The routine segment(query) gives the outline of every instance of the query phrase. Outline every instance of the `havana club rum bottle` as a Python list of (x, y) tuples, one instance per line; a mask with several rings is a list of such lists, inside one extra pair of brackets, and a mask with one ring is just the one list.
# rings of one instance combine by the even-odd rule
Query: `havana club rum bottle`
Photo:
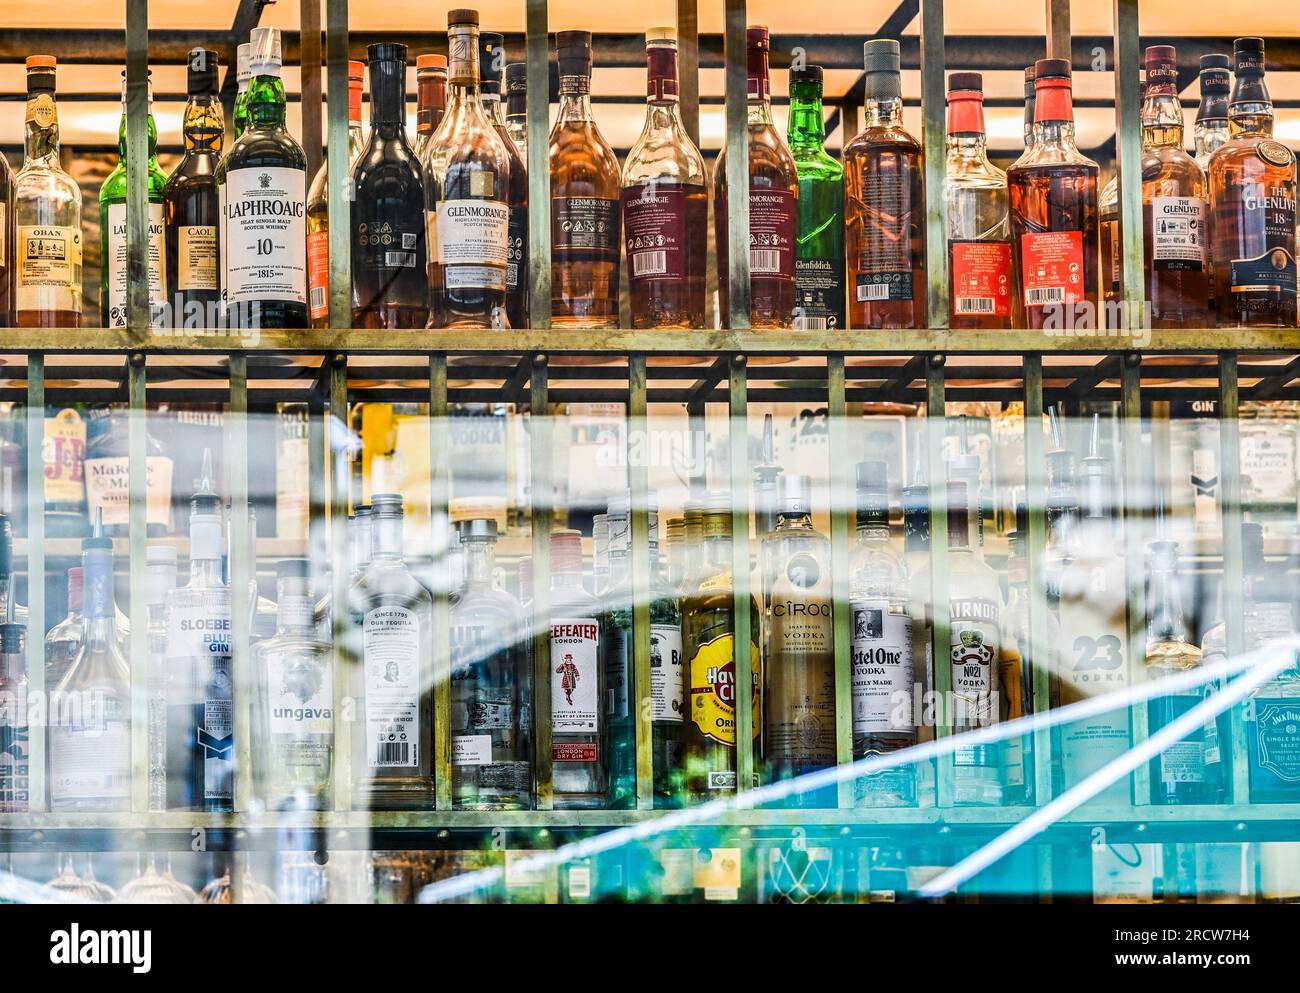
[(528, 177), (525, 159), (509, 135), (502, 105), (502, 81), (505, 65), (504, 35), (484, 31), (480, 36), (481, 96), (484, 112), (500, 137), (510, 160), (510, 174), (508, 200), (508, 258), (506, 270), (506, 314), (510, 328), (523, 329), (529, 327), (529, 288), (527, 268), (529, 234), (528, 217)]

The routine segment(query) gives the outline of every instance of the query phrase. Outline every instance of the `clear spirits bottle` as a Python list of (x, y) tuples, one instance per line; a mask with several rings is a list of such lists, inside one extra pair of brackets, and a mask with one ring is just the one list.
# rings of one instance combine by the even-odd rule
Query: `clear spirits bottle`
[(0, 813), (26, 813), (30, 806), (30, 732), (28, 702), (28, 677), (26, 663), (26, 625), (9, 619), (0, 624)]
[(636, 784), (633, 601), (631, 567), (631, 495), (626, 491), (610, 500), (605, 518), (607, 529), (607, 582), (593, 592), (604, 600), (605, 612), (602, 619), (603, 647), (602, 657), (604, 694), (602, 702), (603, 748), (608, 786), (607, 809), (633, 809), (636, 805)]
[(64, 171), (60, 163), (60, 137), (55, 98), (55, 58), (36, 54), (26, 59), (27, 93), (23, 166), (14, 178), (13, 236), (14, 240), (14, 322), (16, 327), (78, 327), (82, 316), (82, 196), (78, 183)]
[(659, 551), (659, 514), (653, 496), (648, 515), (648, 529), (650, 576), (650, 679), (653, 779), (653, 804), (656, 809), (681, 807), (683, 801), (684, 779), (684, 717), (686, 708), (681, 613), (678, 589), (667, 577)]
[(354, 734), (353, 774), (356, 806), (373, 809), (432, 809), (434, 801), (432, 774), (432, 595), (412, 576), (403, 559), (403, 497), (396, 493), (372, 495), (373, 556), (361, 579), (348, 592), (353, 630), (361, 632), (361, 661), (354, 678), (360, 726)]
[(820, 66), (791, 67), (789, 79), (791, 103), (787, 138), (800, 180), (795, 261), (796, 293), (795, 328), (810, 330), (840, 330), (846, 327), (846, 273), (844, 247), (844, 169), (838, 160), (826, 152), (823, 110), (823, 72)]
[[(309, 316), (313, 328), (327, 328), (329, 320), (329, 206), (328, 157), (324, 157), (311, 183), (307, 198), (307, 253), (309, 300)], [(352, 171), (366, 146), (362, 123), (362, 94), (366, 64), (356, 60), (348, 60), (349, 115), (348, 122), (348, 179), (346, 185), (349, 199), (355, 202), (355, 191), (351, 183)], [(359, 306), (356, 286), (352, 290), (352, 305), (354, 310)]]
[(83, 605), (83, 567), (77, 566), (69, 569), (67, 577), (67, 615), (45, 635), (46, 686), (52, 688), (57, 686), (70, 667), (80, 648), (84, 636), (82, 611)]
[(83, 643), (71, 666), (52, 692), (49, 713), (49, 785), (51, 810), (111, 812), (129, 810), (131, 781), (131, 686), (129, 666), (121, 651), (115, 628), (112, 540), (103, 536), (98, 520), (91, 537), (83, 541), (83, 568), (87, 593)]
[(146, 556), (146, 591), (148, 663), (147, 680), (148, 810), (157, 812), (167, 810), (168, 794), (167, 735), (168, 701), (167, 630), (166, 607), (168, 595), (176, 587), (177, 569), (177, 552), (174, 545), (148, 545)]
[(503, 112), (501, 94), (505, 62), (504, 35), (484, 31), (480, 36), (481, 97), (484, 113), (501, 138), (510, 161), (508, 195), (508, 256), (506, 274), (506, 314), (510, 328), (525, 329), (529, 326), (529, 287), (527, 267), (529, 233), (528, 222), (528, 178), (526, 161), (510, 137)]
[(527, 810), (533, 806), (532, 729), (532, 676), (528, 629), (520, 603), (495, 584), (495, 546), (498, 538), (495, 520), (476, 519), (466, 522), (460, 538), (467, 551), (467, 586), (450, 613), (451, 647), (452, 793), (455, 809), (484, 810)]
[(252, 56), (252, 43), (244, 43), (237, 46), (236, 64), (237, 92), (232, 112), (232, 126), (235, 139), (239, 138), (247, 127), (249, 122), (248, 101), (248, 92), (252, 74), (251, 60)]
[(416, 60), (417, 102), (417, 119), (416, 136), (412, 151), (423, 164), (427, 151), (427, 146), (445, 114), (447, 89), (447, 57), (440, 54), (421, 54)]
[(256, 688), (254, 757), (262, 767), (258, 794), (269, 810), (329, 810), (334, 756), (334, 708), (333, 663), (329, 644), (316, 638), (313, 614), (315, 600), (309, 559), (284, 559), (277, 566), (277, 628), (274, 636), (258, 643), (253, 654)]

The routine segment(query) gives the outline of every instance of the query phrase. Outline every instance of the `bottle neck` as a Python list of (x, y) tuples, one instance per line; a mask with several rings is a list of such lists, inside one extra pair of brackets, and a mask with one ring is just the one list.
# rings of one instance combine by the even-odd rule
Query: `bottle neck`
[(192, 514), (190, 521), (190, 585), (218, 586), (223, 584), (221, 569), (222, 549), (222, 528), (220, 515), (212, 514)]
[(372, 112), (371, 126), (373, 131), (388, 139), (404, 136), (405, 130), (405, 62), (386, 59), (372, 63), (370, 68)]
[(282, 577), (277, 582), (277, 633), (281, 635), (300, 635), (315, 632), (315, 599), (310, 581), (304, 577)]
[(218, 96), (211, 94), (198, 94), (190, 98), (186, 107), (183, 126), (183, 135), (186, 152), (220, 154), (224, 139), (224, 124), (222, 108)]
[(729, 571), (732, 567), (732, 552), (733, 542), (730, 534), (720, 534), (706, 537), (704, 542), (706, 563), (710, 566), (722, 571)]
[[(157, 133), (156, 124), (152, 115), (152, 93), (150, 89), (147, 105), (146, 130), (147, 138), (147, 156), (151, 163), (157, 159)], [(121, 162), (126, 162), (128, 154), (127, 147), (127, 112), (125, 86), (124, 84), (123, 101), (123, 107), (119, 125), (119, 156)]]
[(987, 162), (987, 137), (982, 133), (965, 133), (949, 133), (946, 140), (946, 152), (951, 171), (955, 171), (952, 167), (981, 164)]
[(566, 569), (558, 571), (552, 571), (551, 586), (552, 591), (570, 591), (582, 589), (582, 573)]
[(859, 541), (870, 542), (889, 541), (891, 536), (888, 510), (878, 505), (859, 510), (856, 528)]
[(1239, 71), (1235, 77), (1229, 110), (1229, 122), (1231, 134), (1235, 137), (1241, 135), (1254, 135), (1271, 136), (1273, 132), (1274, 116), (1272, 102), (1265, 83), (1263, 73), (1244, 73)]
[(864, 120), (867, 128), (898, 127), (902, 124), (903, 107), (901, 97), (868, 98), (864, 104)]
[(447, 81), (444, 74), (433, 72), (427, 72), (417, 78), (417, 133), (428, 134), (433, 132), (445, 109), (447, 94)]
[(818, 151), (823, 148), (825, 137), (821, 87), (816, 82), (801, 82), (791, 84), (790, 96), (791, 100), (788, 133), (788, 142), (791, 147)]
[(373, 561), (383, 560), (390, 564), (401, 561), (403, 556), (403, 518), (399, 516), (379, 516), (373, 519)]
[(495, 567), (495, 540), (471, 539), (464, 543), (466, 576), (468, 588), (479, 590), (488, 589), (492, 584), (492, 579)]
[(582, 75), (561, 76), (560, 84), (559, 105), (557, 123), (576, 122), (590, 122), (592, 118), (590, 98), (590, 77)]
[(56, 106), (53, 93), (48, 91), (29, 92), (26, 111), (24, 150), (26, 163), (41, 162), (48, 166), (57, 166), (60, 152), (60, 138)]
[(1162, 550), (1155, 553), (1150, 575), (1149, 583), (1147, 623), (1148, 627), (1148, 641), (1178, 641), (1185, 639), (1185, 631), (1181, 603), (1176, 562), (1172, 560), (1172, 552)]
[(85, 642), (112, 643), (115, 639), (115, 608), (113, 592), (113, 558), (111, 549), (91, 549), (83, 553), (83, 607)]
[(1142, 123), (1143, 146), (1153, 148), (1164, 147), (1183, 148), (1183, 136), (1184, 128), (1181, 104), (1176, 94), (1149, 89), (1143, 105), (1141, 117)]
[(252, 77), (248, 91), (247, 106), (250, 128), (284, 128), (286, 117), (286, 101), (283, 83), (278, 74), (263, 74)]

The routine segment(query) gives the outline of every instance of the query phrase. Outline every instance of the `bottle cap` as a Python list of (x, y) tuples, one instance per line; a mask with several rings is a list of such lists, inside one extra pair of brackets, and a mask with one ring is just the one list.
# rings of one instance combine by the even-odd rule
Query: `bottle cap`
[(1263, 38), (1238, 38), (1234, 43), (1234, 51), (1235, 73), (1239, 76), (1244, 74), (1252, 77), (1263, 76), (1265, 69), (1265, 48)]
[(975, 72), (955, 72), (949, 75), (948, 86), (949, 94), (968, 91), (977, 92), (982, 94), (983, 90), (982, 74)]
[(469, 539), (495, 539), (498, 534), (497, 523), (495, 519), (487, 518), (474, 518), (463, 523), (460, 535), (462, 541)]
[(479, 24), (479, 14), (477, 10), (465, 8), (453, 9), (448, 11), (448, 27), (468, 25), (477, 27)]
[[(359, 60), (348, 60), (348, 79), (350, 85), (359, 85), (364, 82), (364, 78), (366, 66), (366, 62)], [(373, 48), (378, 46), (370, 46)]]
[(1226, 54), (1218, 53), (1211, 53), (1200, 56), (1199, 62), (1199, 71), (1203, 73), (1220, 70), (1226, 71), (1230, 69), (1230, 59)]
[(823, 82), (823, 70), (821, 66), (815, 65), (805, 65), (797, 67), (792, 67), (789, 72), (789, 83), (815, 83), (820, 87)]
[(1148, 93), (1155, 87), (1166, 88), (1173, 87), (1170, 92), (1177, 93), (1177, 61), (1175, 47), (1166, 45), (1148, 46), (1145, 52), (1145, 82)]
[(872, 100), (885, 100), (896, 99), (901, 96), (901, 49), (899, 43), (892, 39), (873, 39), (864, 43), (864, 98)]
[(769, 29), (765, 26), (756, 25), (747, 27), (746, 34), (746, 43), (748, 51), (761, 51), (766, 52), (770, 50), (770, 36)]
[(1064, 59), (1042, 59), (1035, 62), (1034, 73), (1035, 83), (1051, 79), (1070, 79), (1072, 74), (1071, 62)]
[(710, 495), (706, 500), (702, 515), (702, 531), (704, 537), (729, 537), (732, 533), (732, 512), (729, 495), (723, 493)]
[(84, 570), (80, 565), (68, 569), (68, 613), (76, 613), (81, 611), (83, 605), (84, 585)]
[(673, 26), (664, 26), (656, 26), (648, 28), (646, 32), (646, 46), (659, 45), (677, 45), (677, 31)]
[(372, 514), (374, 518), (401, 518), (404, 514), (404, 499), (402, 495), (397, 493), (372, 494), (371, 502)]
[(506, 53), (503, 34), (495, 32), (482, 32), (479, 36), (479, 58), (481, 83), (492, 92), (500, 92), (500, 84), (504, 73)]
[(219, 66), (217, 52), (196, 48), (189, 51), (187, 67), (187, 92), (189, 96), (212, 95), (218, 93), (218, 72)]
[(379, 43), (368, 46), (368, 63), (372, 65), (378, 62), (399, 62), (404, 66), (407, 60), (407, 45), (399, 43)]
[(251, 61), (252, 47), (250, 43), (244, 43), (237, 46), (237, 81), (242, 87), (251, 79)]
[(265, 75), (279, 76), (282, 64), (281, 31), (277, 28), (271, 27), (257, 27), (250, 34), (250, 54), (249, 65), (252, 76)]
[(434, 53), (428, 53), (417, 56), (416, 63), (417, 73), (447, 71), (447, 57), (443, 55)]
[(310, 577), (311, 571), (311, 564), (309, 559), (303, 558), (287, 558), (279, 561), (276, 570), (277, 579), (305, 579)]
[(949, 76), (948, 97), (947, 133), (951, 135), (963, 134), (974, 135), (982, 135), (985, 131), (983, 108), (982, 76), (978, 73), (966, 72), (957, 72)]
[(781, 477), (779, 484), (779, 509), (782, 514), (801, 515), (811, 513), (811, 495), (812, 485), (810, 476), (802, 474), (786, 474)]
[(592, 64), (591, 32), (578, 30), (556, 32), (556, 45), (560, 76), (591, 76)]
[(56, 57), (44, 55), (33, 55), (27, 57), (25, 61), (25, 65), (28, 70), (35, 69), (56, 69), (57, 65)]
[(551, 569), (553, 574), (573, 574), (580, 573), (582, 569), (582, 557), (581, 532), (570, 529), (554, 530), (549, 537), (551, 560)]
[(505, 78), (506, 89), (508, 93), (526, 93), (527, 87), (527, 67), (526, 63), (519, 62), (506, 65)]

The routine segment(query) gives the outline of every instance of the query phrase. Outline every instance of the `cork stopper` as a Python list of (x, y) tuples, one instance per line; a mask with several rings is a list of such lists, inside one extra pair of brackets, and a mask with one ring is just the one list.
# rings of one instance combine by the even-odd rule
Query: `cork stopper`
[(592, 36), (590, 31), (573, 30), (557, 32), (556, 37), (557, 58), (560, 76), (581, 76), (590, 77), (592, 69)]
[(479, 18), (479, 14), (477, 10), (465, 8), (448, 10), (448, 26), (451, 27), (465, 25), (469, 25), (477, 27), (480, 23)]
[(1043, 59), (1037, 61), (1034, 68), (1035, 83), (1050, 79), (1070, 79), (1072, 74), (1071, 63), (1066, 59)]

